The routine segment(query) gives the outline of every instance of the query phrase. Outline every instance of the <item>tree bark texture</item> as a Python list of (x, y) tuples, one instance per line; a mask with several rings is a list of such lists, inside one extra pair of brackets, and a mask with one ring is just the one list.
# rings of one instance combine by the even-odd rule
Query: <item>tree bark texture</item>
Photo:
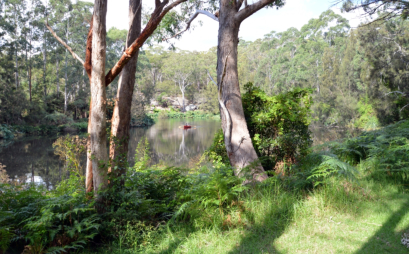
[(44, 34), (43, 51), (43, 76), (44, 94), (44, 103), (46, 104), (47, 87), (46, 82), (46, 66), (47, 62), (46, 53), (46, 36), (45, 27), (44, 29)]
[[(91, 130), (92, 132), (91, 123), (91, 117), (90, 117), (92, 110), (92, 99), (91, 97), (90, 104), (88, 122), (88, 127), (87, 152), (86, 175), (86, 192), (88, 193), (93, 191), (93, 172), (92, 168), (91, 149)], [(83, 64), (88, 76), (90, 84), (90, 91), (92, 87), (92, 72), (92, 48), (93, 26), (93, 17), (91, 20), (90, 29), (87, 37), (86, 54), (85, 62)]]
[[(111, 168), (107, 171), (113, 173), (118, 176), (126, 173), (126, 166), (128, 150), (129, 131), (131, 118), (131, 107), (135, 81), (135, 77), (139, 48), (138, 51), (125, 66), (122, 70), (119, 78), (117, 95), (111, 123), (111, 135), (110, 152)], [(140, 34), (141, 30), (141, 0), (129, 0), (129, 27), (126, 45), (126, 47), (134, 42)], [(114, 170), (116, 165), (118, 171)]]
[(14, 44), (16, 44), (15, 53), (15, 80), (16, 88), (20, 87), (19, 86), (19, 75), (18, 71), (19, 67), (18, 62), (17, 45), (17, 43)]
[(93, 176), (93, 184), (95, 195), (100, 190), (105, 189), (107, 185), (107, 181), (106, 176), (108, 159), (107, 148), (106, 117), (106, 97), (105, 74), (106, 48), (106, 24), (107, 0), (95, 0), (94, 5), (93, 25), (92, 50), (91, 93), (92, 109), (90, 116), (91, 118), (91, 131), (90, 135), (91, 143), (91, 149)]
[(66, 49), (65, 58), (65, 80), (64, 97), (64, 113), (67, 113), (68, 99), (68, 79), (67, 68), (68, 62), (67, 55), (67, 51)]
[(57, 93), (57, 98), (59, 98), (60, 87), (59, 78), (59, 61), (58, 56), (57, 54), (56, 63), (56, 77)]
[[(223, 81), (222, 92), (222, 99), (227, 109), (230, 116), (226, 116), (225, 111), (220, 110), (222, 122), (222, 127), (224, 134), (229, 140), (225, 140), (226, 148), (231, 165), (235, 168), (234, 173), (238, 176), (244, 176), (242, 169), (258, 159), (250, 137), (246, 121), (244, 115), (239, 85), (237, 62), (238, 52), (237, 53), (238, 41), (238, 34), (241, 21), (236, 19), (237, 7), (231, 1), (221, 0), (220, 5), (218, 43), (217, 78), (220, 85)], [(267, 178), (262, 166), (259, 164), (251, 167), (251, 173), (253, 180), (262, 181)], [(232, 121), (230, 125), (228, 121)]]

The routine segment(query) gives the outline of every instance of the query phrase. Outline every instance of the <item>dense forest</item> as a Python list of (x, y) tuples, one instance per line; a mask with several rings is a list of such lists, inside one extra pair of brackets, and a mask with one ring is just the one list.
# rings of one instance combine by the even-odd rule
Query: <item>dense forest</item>
[[(383, 22), (376, 22), (354, 29), (350, 28), (348, 20), (328, 9), (316, 19), (312, 19), (299, 30), (292, 28), (279, 33), (273, 31), (254, 42), (239, 40), (238, 62), (240, 85), (251, 82), (270, 95), (286, 92), (296, 87), (313, 88), (313, 119), (316, 124), (328, 126), (344, 126), (364, 128), (375, 128), (407, 117), (409, 110), (407, 96), (407, 33), (408, 21), (396, 18)], [(1, 24), (2, 36), (0, 44), (1, 74), (1, 88), (0, 122), (8, 124), (60, 124), (87, 117), (90, 93), (87, 76), (81, 65), (50, 33), (44, 23), (46, 19), (60, 37), (64, 39), (80, 57), (85, 58), (85, 46), (93, 4), (82, 2), (52, 1), (45, 7), (42, 2), (8, 1), (1, 6), (4, 14)], [(137, 108), (148, 106), (152, 100), (163, 102), (163, 97), (181, 97), (183, 91), (188, 101), (200, 105), (201, 110), (218, 114), (217, 90), (208, 75), (215, 76), (216, 62), (216, 47), (204, 52), (191, 52), (177, 49), (169, 50), (152, 42), (151, 46), (146, 45), (140, 53), (136, 75), (133, 114), (142, 114)], [(107, 66), (112, 66), (121, 55), (128, 31), (111, 28), (107, 33)], [(118, 84), (117, 79), (107, 90), (108, 99), (116, 96)]]
[[(3, 0), (0, 6), (0, 254), (13, 253), (40, 254), (47, 253), (378, 253), (406, 253), (409, 246), (409, 156), (409, 68), (408, 1), (341, 0), (343, 12), (359, 9), (376, 18), (352, 29), (347, 19), (330, 9), (311, 19), (299, 29), (290, 28), (282, 32), (272, 31), (256, 41), (247, 41), (239, 37), (241, 23), (261, 9), (276, 8), (279, 12), (286, 2), (282, 0), (260, 0), (249, 3), (245, 0), (194, 1), (188, 0), (155, 0), (153, 10), (142, 5), (142, 0), (129, 0), (128, 30), (106, 27), (107, 0), (96, 0), (92, 3), (67, 0)], [(181, 50), (174, 46), (199, 14), (219, 22), (218, 45), (203, 52)], [(313, 143), (312, 129), (333, 130), (325, 143)], [(200, 124), (176, 121), (167, 118), (201, 118)], [(333, 134), (340, 130), (348, 133), (338, 140)], [(25, 143), (23, 135), (38, 137)], [(159, 139), (154, 148), (148, 142)], [(13, 142), (20, 142), (16, 149), (11, 149)]]

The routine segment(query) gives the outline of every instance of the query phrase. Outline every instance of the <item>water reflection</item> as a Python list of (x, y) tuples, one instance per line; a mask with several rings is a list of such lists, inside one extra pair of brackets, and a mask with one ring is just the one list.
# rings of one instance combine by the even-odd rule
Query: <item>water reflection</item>
[(52, 145), (56, 138), (57, 137), (31, 137), (16, 141), (8, 146), (0, 149), (0, 163), (6, 166), (7, 173), (12, 181), (27, 183), (33, 182), (37, 184), (43, 184), (48, 188), (52, 188), (61, 178), (61, 163), (56, 155), (54, 155), (54, 151)]
[[(129, 153), (128, 161), (131, 167), (134, 163), (135, 151), (139, 141), (147, 136), (151, 151), (151, 164), (156, 164), (161, 163), (171, 166), (188, 167), (192, 167), (199, 161), (200, 157), (205, 150), (210, 147), (215, 133), (220, 127), (220, 121), (210, 120), (189, 120), (189, 124), (195, 127), (188, 130), (178, 128), (184, 125), (186, 120), (168, 120), (160, 120), (154, 125), (149, 128), (132, 128), (130, 132)], [(12, 180), (27, 183), (44, 184), (48, 189), (52, 188), (63, 178), (65, 162), (59, 160), (59, 157), (54, 154), (54, 150), (52, 146), (57, 137), (31, 137), (16, 141), (4, 148), (0, 148), (0, 163), (6, 166), (7, 173)], [(314, 145), (318, 145), (326, 142), (344, 138), (356, 136), (359, 132), (346, 129), (311, 127)], [(86, 165), (84, 160), (80, 165)]]
[(194, 128), (186, 130), (180, 129), (179, 127), (184, 125), (185, 122), (181, 120), (166, 120), (164, 121), (159, 121), (158, 123), (147, 129), (135, 128), (131, 130), (131, 139), (129, 145), (129, 155), (128, 160), (130, 165), (134, 164), (135, 151), (138, 143), (143, 137), (147, 137), (152, 151), (152, 155), (151, 164), (161, 163), (172, 166), (190, 166), (195, 163), (202, 154), (211, 144), (215, 133), (220, 127), (220, 121), (198, 120), (192, 120), (188, 123)]
[[(193, 165), (207, 148), (211, 145), (215, 133), (220, 127), (220, 121), (210, 120), (192, 120), (188, 122), (196, 128), (184, 131), (184, 130), (177, 128), (185, 123), (181, 120), (159, 120), (157, 123), (149, 128), (132, 128), (130, 133), (129, 152), (128, 162), (131, 167), (134, 163), (135, 151), (139, 142), (142, 138), (147, 137), (150, 144), (152, 157), (151, 164), (162, 163), (171, 166), (182, 166), (187, 167)], [(14, 142), (6, 147), (0, 148), (0, 163), (6, 166), (7, 173), (12, 181), (41, 184), (45, 185), (49, 189), (56, 185), (64, 176), (64, 169), (65, 163), (59, 160), (59, 157), (55, 155), (52, 145), (58, 137), (35, 137), (25, 138)], [(84, 160), (80, 165), (86, 165)]]

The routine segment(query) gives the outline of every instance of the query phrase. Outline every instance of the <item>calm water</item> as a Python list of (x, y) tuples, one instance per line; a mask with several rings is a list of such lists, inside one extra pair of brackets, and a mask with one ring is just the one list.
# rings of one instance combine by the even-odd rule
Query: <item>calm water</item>
[[(134, 164), (135, 151), (139, 141), (147, 137), (151, 150), (151, 164), (161, 163), (171, 166), (175, 166), (190, 167), (195, 165), (204, 151), (210, 147), (215, 133), (220, 127), (220, 121), (214, 120), (189, 120), (189, 124), (196, 127), (189, 130), (183, 130), (178, 128), (184, 124), (186, 120), (166, 119), (160, 119), (156, 124), (148, 128), (132, 128), (130, 133), (129, 152), (128, 160), (130, 165)], [(54, 150), (52, 146), (57, 137), (30, 137), (16, 141), (4, 148), (0, 148), (0, 163), (6, 166), (6, 170), (11, 179), (26, 182), (32, 182), (41, 183), (51, 188), (62, 179), (64, 170), (64, 161), (62, 161), (54, 154)], [(357, 132), (345, 129), (311, 127), (314, 145), (318, 145), (330, 141), (356, 136)], [(81, 167), (85, 170), (85, 156)]]
[[(135, 150), (139, 141), (147, 137), (149, 142), (152, 154), (151, 164), (162, 163), (171, 166), (183, 166), (187, 167), (195, 164), (203, 153), (211, 144), (215, 133), (220, 127), (220, 121), (214, 120), (192, 120), (160, 119), (156, 124), (148, 128), (132, 128), (130, 132), (129, 153), (128, 161), (132, 166), (134, 163)], [(64, 161), (60, 161), (59, 157), (54, 154), (54, 150), (52, 146), (57, 137), (29, 137), (16, 141), (4, 148), (0, 148), (0, 163), (6, 166), (6, 170), (11, 179), (26, 182), (32, 182), (41, 183), (51, 188), (61, 180), (64, 169)], [(195, 128), (187, 130), (179, 129), (186, 121)], [(82, 167), (85, 169), (85, 157)]]

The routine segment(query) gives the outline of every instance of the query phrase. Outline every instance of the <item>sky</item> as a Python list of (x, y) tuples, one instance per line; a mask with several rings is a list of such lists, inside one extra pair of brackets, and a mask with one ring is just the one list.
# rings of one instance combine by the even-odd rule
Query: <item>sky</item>
[[(357, 27), (362, 20), (360, 13), (351, 13), (345, 14), (340, 12), (339, 7), (332, 7), (334, 0), (287, 0), (285, 6), (277, 10), (272, 8), (260, 10), (245, 20), (241, 25), (239, 36), (242, 40), (251, 41), (261, 38), (272, 31), (281, 32), (293, 27), (299, 29), (312, 18), (318, 18), (320, 14), (330, 8), (339, 14), (350, 20), (351, 27)], [(175, 47), (183, 50), (196, 51), (205, 51), (212, 47), (217, 46), (218, 26), (217, 22), (203, 15), (200, 15), (194, 22), (195, 28), (185, 32), (179, 40), (173, 39)], [(121, 29), (128, 29), (127, 13), (129, 0), (108, 0), (107, 25), (107, 29), (114, 27)], [(143, 0), (150, 3), (152, 8), (154, 0)], [(248, 0), (250, 4), (257, 0)], [(202, 20), (202, 26), (199, 25), (199, 20)], [(94, 0), (84, 0), (90, 2)]]

